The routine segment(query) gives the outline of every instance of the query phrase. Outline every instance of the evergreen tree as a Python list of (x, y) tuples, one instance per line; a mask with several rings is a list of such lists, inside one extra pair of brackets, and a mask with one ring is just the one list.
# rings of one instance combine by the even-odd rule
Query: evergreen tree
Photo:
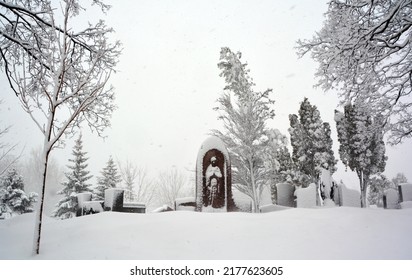
[(21, 214), (30, 212), (34, 212), (33, 205), (37, 200), (37, 193), (31, 192), (28, 196), (24, 190), (24, 183), (22, 178), (14, 168), (8, 170), (6, 174), (1, 178), (0, 183), (0, 207), (2, 210), (2, 212), (8, 212), (11, 216), (15, 214)]
[(294, 165), (297, 171), (308, 176), (311, 182), (317, 182), (321, 173), (322, 168), (329, 170), (332, 173), (336, 171), (336, 161), (333, 153), (332, 146), (331, 132), (329, 123), (321, 121), (320, 113), (315, 105), (311, 105), (307, 98), (304, 98), (304, 100), (301, 104), (298, 112), (299, 116), (295, 115), (296, 114), (289, 115), (290, 123), (289, 131), (291, 138), (291, 143), (293, 150), (292, 157)]
[(98, 185), (95, 192), (96, 198), (98, 200), (103, 200), (104, 198), (104, 193), (106, 189), (112, 188), (116, 188), (118, 183), (122, 181), (121, 177), (111, 156), (110, 156), (108, 161), (106, 165), (101, 172), (102, 176), (98, 178)]
[(246, 65), (240, 61), (241, 57), (241, 52), (234, 53), (228, 48), (221, 48), (220, 61), (218, 65), (221, 71), (220, 76), (224, 77), (226, 82), (225, 91), (218, 100), (219, 105), (216, 109), (220, 114), (219, 119), (223, 120), (224, 132), (214, 130), (213, 134), (223, 140), (227, 146), (231, 157), (233, 181), (235, 187), (242, 192), (251, 197), (253, 202), (254, 211), (258, 211), (260, 200), (260, 194), (269, 181), (269, 173), (265, 165), (265, 155), (267, 152), (267, 147), (269, 140), (267, 122), (275, 116), (272, 106), (274, 102), (269, 96), (272, 91), (269, 89), (263, 92), (256, 92), (254, 89), (255, 84), (249, 74), (249, 70)]
[(63, 219), (74, 217), (76, 215), (77, 207), (77, 202), (76, 195), (85, 192), (91, 192), (91, 184), (86, 183), (92, 177), (87, 170), (88, 165), (87, 162), (88, 158), (86, 157), (87, 153), (83, 151), (82, 135), (80, 134), (78, 139), (75, 141), (75, 145), (72, 152), (73, 158), (68, 160), (70, 161), (71, 165), (66, 166), (72, 171), (65, 173), (66, 181), (61, 184), (65, 187), (57, 193), (63, 195), (63, 197), (58, 203), (54, 212), (53, 211), (53, 216)]
[(371, 175), (383, 172), (385, 168), (387, 158), (385, 155), (385, 145), (383, 139), (383, 118), (379, 116), (372, 117), (363, 106), (349, 104), (344, 107), (344, 113), (335, 110), (335, 118), (340, 145), (339, 150), (340, 157), (344, 165), (357, 173), (360, 182), (361, 198), (361, 206), (366, 208), (366, 195), (369, 181)]

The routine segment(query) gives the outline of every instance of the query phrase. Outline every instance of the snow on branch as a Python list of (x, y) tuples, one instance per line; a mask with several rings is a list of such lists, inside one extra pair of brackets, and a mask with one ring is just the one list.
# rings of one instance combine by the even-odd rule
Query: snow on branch
[(319, 78), (317, 85), (326, 90), (336, 89), (342, 100), (343, 105), (356, 100), (363, 104), (367, 104), (372, 114), (383, 113), (387, 120), (385, 124), (386, 130), (390, 132), (390, 144), (400, 143), (403, 139), (412, 137), (412, 113), (411, 109), (412, 103), (410, 96), (412, 92), (412, 2), (408, 0), (345, 1), (339, 0), (332, 0), (329, 4), (324, 25), (310, 40), (298, 40), (298, 56), (303, 56), (309, 52), (314, 60), (320, 64), (315, 75)]

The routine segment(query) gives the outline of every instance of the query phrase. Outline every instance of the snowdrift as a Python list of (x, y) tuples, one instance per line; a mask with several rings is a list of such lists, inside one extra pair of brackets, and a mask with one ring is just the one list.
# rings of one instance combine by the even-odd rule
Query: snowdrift
[(165, 259), (169, 260), (190, 259), (198, 260), (235, 259), (283, 259), (287, 260), (300, 259), (358, 259), (412, 259), (412, 209), (391, 210), (337, 207), (333, 208), (309, 209), (294, 208), (286, 210), (260, 214), (242, 213), (203, 213), (183, 211), (145, 214), (138, 214), (107, 212), (65, 220), (45, 219), (42, 238), (41, 254), (34, 257), (30, 255), (34, 225), (34, 214), (26, 214), (7, 220), (0, 220), (0, 259), (68, 259), (72, 260), (95, 259), (99, 260), (110, 259)]

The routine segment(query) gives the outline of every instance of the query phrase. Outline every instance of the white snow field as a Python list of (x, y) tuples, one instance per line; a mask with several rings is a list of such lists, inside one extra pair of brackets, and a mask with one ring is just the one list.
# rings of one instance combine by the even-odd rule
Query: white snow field
[(334, 207), (330, 208), (303, 209), (295, 208), (262, 214), (240, 213), (203, 213), (183, 211), (141, 214), (108, 212), (64, 220), (46, 218), (44, 222), (40, 255), (32, 257), (31, 253), (34, 225), (34, 214), (21, 215), (8, 220), (0, 220), (0, 259), (95, 260), (154, 260), (158, 259), (171, 260), (186, 260), (250, 259), (263, 260), (267, 259), (300, 260), (310, 259), (365, 260), (412, 259), (412, 209), (390, 210), (367, 208)]

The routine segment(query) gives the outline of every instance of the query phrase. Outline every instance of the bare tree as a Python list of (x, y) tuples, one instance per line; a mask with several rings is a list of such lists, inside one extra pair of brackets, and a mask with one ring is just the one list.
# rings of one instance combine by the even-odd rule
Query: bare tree
[(179, 197), (185, 194), (185, 188), (187, 183), (187, 179), (185, 175), (176, 169), (173, 169), (167, 172), (161, 172), (159, 173), (157, 182), (155, 183), (156, 191), (156, 196), (159, 203), (163, 205), (168, 205), (173, 207), (175, 200)]
[[(76, 30), (70, 22), (84, 10), (78, 0), (70, 0), (60, 1), (56, 8), (48, 1), (15, 0), (15, 1), (0, 1), (0, 62), (11, 88), (19, 99), (23, 108), (44, 136), (42, 159), (42, 186), (36, 218), (33, 252), (39, 254), (44, 197), (46, 182), (48, 161), (52, 149), (62, 143), (63, 135), (74, 133), (76, 128), (83, 122), (87, 123), (89, 127), (100, 135), (110, 123), (110, 118), (114, 108), (114, 89), (106, 86), (110, 76), (114, 71), (120, 51), (120, 42), (110, 43), (107, 36), (113, 31), (101, 20), (94, 25), (90, 24), (82, 30)], [(99, 5), (102, 10), (106, 11), (108, 7), (99, 0), (93, 0), (92, 3)]]
[(371, 115), (384, 114), (387, 120), (385, 127), (391, 131), (390, 143), (395, 144), (400, 143), (403, 139), (412, 137), (412, 103), (410, 97), (412, 93), (412, 46), (411, 42), (412, 30), (412, 0), (333, 0), (329, 2), (324, 25), (320, 31), (311, 39), (298, 42), (299, 55), (303, 56), (310, 51), (314, 60), (320, 64), (315, 75), (320, 79), (318, 85), (322, 86), (325, 90), (336, 89), (342, 98), (343, 104), (357, 100), (371, 110)]
[(147, 205), (151, 204), (154, 198), (154, 192), (153, 183), (148, 177), (147, 171), (145, 168), (139, 167), (127, 160), (124, 165), (118, 161), (119, 170), (126, 189), (125, 198), (126, 201), (133, 201), (142, 202)]

